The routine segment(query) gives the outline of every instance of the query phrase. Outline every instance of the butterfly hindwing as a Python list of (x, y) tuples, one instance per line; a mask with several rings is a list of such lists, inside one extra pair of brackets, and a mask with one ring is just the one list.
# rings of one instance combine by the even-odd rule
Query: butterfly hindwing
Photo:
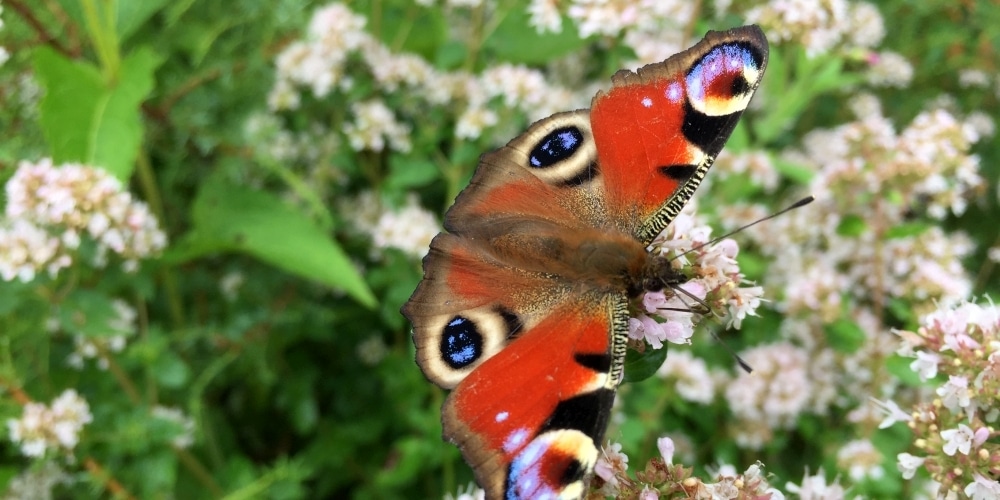
[(412, 323), (417, 362), (430, 381), (452, 391), (442, 410), (443, 437), (457, 445), (490, 499), (577, 498), (584, 496), (608, 422), (617, 384), (621, 380), (628, 329), (628, 303), (644, 288), (650, 260), (645, 248), (682, 208), (707, 172), (760, 82), (767, 59), (767, 44), (759, 28), (752, 26), (708, 34), (699, 44), (663, 62), (614, 75), (612, 88), (594, 97), (592, 109), (560, 113), (539, 121), (501, 149), (483, 155), (470, 183), (444, 217), (447, 232), (435, 237), (424, 263), (424, 278), (402, 311)]
[(585, 294), (572, 296), (552, 309), (552, 313), (508, 346), (502, 353), (487, 360), (472, 373), (451, 393), (443, 408), (444, 436), (458, 446), (474, 470), (479, 484), (486, 489), (488, 498), (579, 498), (596, 461), (600, 443), (606, 428), (621, 367), (615, 368), (614, 358), (623, 356), (627, 337), (627, 298), (623, 295)]

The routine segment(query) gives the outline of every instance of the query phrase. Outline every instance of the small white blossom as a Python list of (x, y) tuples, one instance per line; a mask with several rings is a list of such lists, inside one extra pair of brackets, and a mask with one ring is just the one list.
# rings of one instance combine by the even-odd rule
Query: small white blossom
[(837, 454), (837, 462), (841, 470), (846, 470), (853, 481), (861, 481), (867, 478), (878, 480), (884, 476), (884, 470), (882, 466), (882, 455), (869, 440), (855, 440), (847, 443), (841, 447)]
[(786, 484), (786, 488), (789, 492), (797, 494), (799, 498), (804, 499), (840, 500), (845, 498), (845, 492), (843, 487), (839, 483), (839, 479), (836, 479), (828, 485), (822, 468), (814, 475), (810, 475), (807, 470), (800, 485), (795, 484), (790, 482)]
[(912, 420), (912, 416), (904, 411), (892, 400), (888, 400), (884, 403), (875, 399), (870, 399), (874, 404), (878, 406), (879, 410), (886, 415), (886, 416), (879, 425), (879, 429), (885, 429), (900, 421), (904, 422), (908, 422)]
[(675, 451), (675, 443), (670, 437), (662, 437), (657, 439), (657, 446), (661, 456), (666, 464), (672, 464)]
[(594, 471), (596, 475), (605, 481), (605, 493), (611, 493), (607, 496), (616, 496), (620, 483), (618, 479), (619, 475), (624, 475), (628, 468), (629, 457), (625, 454), (621, 452), (622, 444), (609, 442), (602, 450), (595, 465)]
[(945, 443), (942, 449), (947, 456), (954, 456), (956, 452), (960, 452), (965, 455), (969, 454), (975, 433), (969, 427), (964, 424), (959, 424), (956, 429), (949, 429), (943, 430), (940, 434)]
[(913, 478), (918, 468), (922, 466), (926, 459), (925, 457), (917, 457), (908, 453), (901, 453), (897, 455), (897, 468), (901, 473), (903, 478), (908, 480)]
[(464, 487), (459, 487), (457, 494), (453, 496), (451, 493), (447, 493), (444, 498), (446, 500), (485, 500), (485, 491), (477, 486), (472, 482)]
[(922, 381), (926, 381), (936, 376), (941, 357), (938, 353), (929, 353), (922, 351), (915, 351), (916, 359), (909, 365), (910, 369), (917, 373)]
[(977, 473), (974, 473), (974, 481), (968, 484), (963, 491), (971, 500), (996, 500), (1000, 499), (1000, 483), (995, 479), (988, 479)]
[(950, 376), (948, 381), (943, 386), (938, 388), (935, 393), (942, 397), (942, 404), (952, 412), (957, 414), (970, 405), (972, 392), (968, 386), (968, 378), (960, 376)]
[(547, 32), (558, 33), (562, 31), (562, 18), (558, 8), (558, 0), (532, 0), (528, 7), (529, 19), (529, 24), (536, 29), (538, 33), (542, 34)]

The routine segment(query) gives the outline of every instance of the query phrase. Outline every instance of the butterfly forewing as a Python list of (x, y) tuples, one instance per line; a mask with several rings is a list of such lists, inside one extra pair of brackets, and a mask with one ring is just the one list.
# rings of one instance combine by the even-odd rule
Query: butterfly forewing
[(436, 236), (424, 261), (424, 279), (402, 311), (413, 324), (418, 364), (431, 381), (452, 391), (443, 408), (444, 437), (457, 445), (489, 498), (581, 498), (591, 477), (622, 369), (627, 332), (629, 294), (635, 294), (647, 261), (646, 246), (676, 216), (708, 170), (760, 81), (767, 59), (767, 43), (757, 26), (710, 33), (699, 44), (663, 62), (614, 75), (612, 89), (595, 97), (591, 109), (557, 114), (538, 122), (504, 147), (484, 155), (470, 183), (445, 216), (446, 233)]
[(763, 34), (755, 25), (722, 32), (711, 32), (695, 46), (662, 62), (640, 68), (637, 73), (622, 71), (615, 75), (612, 89), (595, 97), (592, 104), (591, 120), (610, 213), (641, 241), (648, 244), (665, 228), (681, 209), (701, 181), (746, 108), (763, 75), (767, 60), (767, 44)]

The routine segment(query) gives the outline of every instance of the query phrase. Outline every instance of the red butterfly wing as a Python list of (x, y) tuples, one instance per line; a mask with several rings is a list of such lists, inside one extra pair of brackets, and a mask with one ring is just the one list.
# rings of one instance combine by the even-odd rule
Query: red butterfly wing
[(450, 395), (443, 409), (444, 435), (457, 444), (476, 473), (477, 480), (487, 491), (489, 498), (539, 498), (566, 495), (571, 498), (581, 496), (588, 475), (595, 464), (613, 401), (618, 374), (611, 372), (612, 356), (624, 354), (627, 326), (626, 299), (624, 295), (589, 295), (575, 296), (553, 308), (548, 316), (509, 345), (502, 354), (489, 358), (464, 380)]
[(612, 89), (595, 97), (592, 104), (591, 121), (610, 212), (647, 245), (669, 224), (693, 193), (734, 128), (760, 82), (767, 60), (767, 43), (761, 30), (754, 25), (723, 32), (711, 32), (695, 46), (660, 63), (646, 66), (636, 72), (622, 71), (615, 75)]

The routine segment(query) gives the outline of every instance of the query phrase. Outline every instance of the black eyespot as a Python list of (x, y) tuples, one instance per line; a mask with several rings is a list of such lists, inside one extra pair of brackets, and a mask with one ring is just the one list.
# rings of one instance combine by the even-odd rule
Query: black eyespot
[(734, 78), (732, 82), (730, 91), (732, 96), (740, 96), (744, 95), (752, 90), (750, 83), (746, 79), (746, 78), (741, 75)]
[(580, 480), (584, 477), (586, 470), (581, 462), (575, 459), (570, 459), (560, 479), (561, 483), (559, 484), (567, 485)]
[(483, 348), (483, 341), (482, 336), (473, 322), (461, 316), (456, 316), (445, 326), (440, 346), (441, 353), (444, 360), (452, 369), (460, 369), (469, 365), (481, 357)]
[(529, 162), (532, 167), (545, 168), (553, 165), (572, 156), (582, 144), (584, 139), (583, 134), (576, 126), (558, 129), (546, 135), (532, 151), (529, 156)]

